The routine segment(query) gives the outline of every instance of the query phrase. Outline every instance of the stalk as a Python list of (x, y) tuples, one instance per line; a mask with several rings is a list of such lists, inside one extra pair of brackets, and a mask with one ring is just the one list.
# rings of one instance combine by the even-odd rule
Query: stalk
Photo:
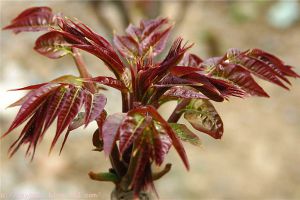
[[(117, 145), (115, 144), (110, 155), (110, 159), (112, 166), (116, 172), (116, 174), (120, 177), (122, 177), (123, 176), (125, 172), (125, 168), (120, 159), (119, 151)], [(85, 64), (82, 56), (77, 48), (72, 48), (73, 56), (75, 62), (80, 75), (83, 78), (90, 78), (92, 77), (89, 73)], [(95, 85), (92, 83), (85, 83), (86, 87), (88, 87), (92, 93), (96, 93), (97, 91)]]

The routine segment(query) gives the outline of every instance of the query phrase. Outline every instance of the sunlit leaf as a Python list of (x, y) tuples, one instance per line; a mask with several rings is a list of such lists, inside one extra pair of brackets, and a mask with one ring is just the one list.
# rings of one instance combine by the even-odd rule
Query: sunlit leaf
[(194, 145), (199, 146), (201, 145), (201, 141), (198, 136), (189, 130), (184, 124), (170, 123), (170, 127), (171, 126), (173, 130), (182, 141), (189, 142), (189, 143)]
[(99, 93), (93, 94), (89, 92), (86, 92), (85, 101), (85, 109), (86, 113), (85, 120), (85, 127), (92, 121), (98, 118), (104, 109), (104, 108), (106, 104), (106, 97), (102, 94)]
[(39, 31), (50, 30), (52, 25), (53, 26), (57, 24), (57, 15), (56, 15), (52, 13), (52, 9), (48, 7), (33, 7), (28, 9), (27, 9), (20, 14), (14, 19), (12, 20), (11, 24), (3, 28), (4, 29), (8, 29), (12, 30), (16, 33), (18, 33), (26, 31)]
[(55, 59), (62, 57), (68, 54), (72, 54), (71, 47), (71, 45), (67, 42), (63, 36), (57, 32), (49, 32), (39, 37), (36, 41), (34, 49), (41, 54), (47, 57)]
[(223, 133), (223, 123), (219, 115), (212, 104), (207, 100), (204, 100), (199, 99), (195, 100), (192, 100), (188, 106), (183, 110), (184, 114), (184, 118), (196, 129), (209, 135), (215, 138), (215, 139), (219, 139), (222, 137)]

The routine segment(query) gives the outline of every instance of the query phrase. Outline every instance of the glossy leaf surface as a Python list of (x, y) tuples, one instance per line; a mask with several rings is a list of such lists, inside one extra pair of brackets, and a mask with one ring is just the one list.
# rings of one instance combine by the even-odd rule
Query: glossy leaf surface
[(50, 30), (52, 25), (53, 26), (57, 24), (57, 15), (56, 15), (52, 13), (52, 9), (48, 7), (34, 7), (27, 9), (21, 13), (14, 19), (10, 22), (12, 23), (2, 29), (8, 29), (12, 30), (16, 33), (25, 32), (30, 31), (28, 32), (37, 31), (41, 31)]
[(186, 126), (187, 125), (175, 123), (170, 123), (170, 125), (174, 131), (181, 140), (189, 143), (193, 145), (199, 146), (201, 145), (201, 141), (198, 136), (189, 130)]
[(70, 45), (71, 46), (65, 39), (62, 35), (57, 32), (49, 32), (39, 37), (36, 41), (34, 49), (41, 54), (47, 57), (52, 58), (54, 59), (59, 58), (72, 53)]
[(188, 106), (183, 110), (184, 114), (184, 118), (196, 129), (209, 135), (215, 138), (215, 139), (219, 139), (222, 137), (223, 133), (223, 123), (219, 115), (212, 104), (208, 101), (207, 100), (203, 100), (197, 99), (199, 100), (192, 100)]

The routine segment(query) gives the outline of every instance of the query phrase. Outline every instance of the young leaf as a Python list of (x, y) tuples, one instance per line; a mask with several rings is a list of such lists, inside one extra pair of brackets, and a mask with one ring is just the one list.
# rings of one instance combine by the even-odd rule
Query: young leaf
[(34, 90), (27, 94), (27, 98), (25, 102), (22, 105), (16, 117), (8, 130), (1, 138), (5, 136), (10, 132), (21, 124), (33, 114), (45, 100), (46, 96), (61, 85), (52, 83), (54, 84), (49, 83), (49, 84), (44, 85), (38, 89), (36, 90)]
[(191, 87), (187, 86), (175, 86), (177, 87), (173, 87), (163, 94), (164, 96), (169, 97), (183, 98), (190, 99), (209, 99), (205, 95), (199, 92), (195, 89)]
[(11, 24), (3, 28), (5, 30), (9, 29), (14, 31), (15, 34), (26, 31), (32, 32), (37, 31), (41, 31), (50, 30), (52, 26), (56, 25), (57, 23), (57, 16), (59, 16), (52, 13), (52, 9), (48, 7), (33, 7), (28, 9), (27, 9), (17, 16), (16, 18), (12, 20)]
[(99, 93), (93, 94), (89, 92), (86, 92), (85, 101), (85, 112), (86, 110), (85, 120), (84, 125), (85, 123), (85, 127), (92, 121), (99, 117), (102, 112), (103, 111), (106, 104), (106, 97), (102, 94)]
[(282, 75), (284, 76), (288, 76), (296, 78), (300, 78), (300, 77), (297, 73), (293, 71), (291, 66), (283, 64), (285, 63), (277, 57), (260, 49), (250, 49), (252, 50), (248, 50), (246, 54), (252, 57), (254, 57), (261, 60), (266, 63), (276, 71)]
[(144, 115), (148, 115), (150, 114), (153, 118), (155, 120), (160, 123), (160, 124), (165, 131), (165, 132), (170, 138), (174, 147), (181, 158), (186, 168), (189, 169), (189, 165), (186, 153), (182, 144), (176, 135), (173, 131), (169, 124), (164, 120), (154, 107), (150, 106), (146, 106), (142, 107), (139, 107), (134, 110), (139, 113)]
[(134, 113), (135, 112), (130, 112), (126, 117), (122, 123), (119, 130), (120, 134), (120, 144), (119, 142), (120, 153), (123, 154), (124, 152), (135, 140), (137, 138), (142, 134), (146, 127), (147, 127), (151, 124), (152, 120), (151, 116), (146, 116), (144, 117)]
[(212, 104), (207, 100), (198, 99), (196, 100), (192, 100), (188, 106), (183, 110), (184, 114), (184, 117), (195, 129), (205, 133), (215, 138), (215, 139), (219, 139), (222, 137), (223, 133), (223, 123), (220, 117)]
[(165, 18), (159, 18), (157, 19), (149, 20), (145, 20), (140, 23), (140, 27), (138, 27), (131, 25), (126, 29), (126, 35), (122, 36), (114, 36), (114, 43), (120, 54), (130, 61), (137, 62), (140, 58), (145, 59), (146, 57), (151, 60), (154, 57), (161, 53), (165, 47), (168, 36), (172, 27), (172, 26), (165, 27), (169, 21)]
[(184, 57), (181, 62), (182, 65), (184, 66), (195, 67), (200, 68), (200, 64), (204, 61), (201, 58), (194, 54), (186, 53), (184, 56)]
[(193, 145), (198, 146), (202, 145), (201, 144), (201, 141), (198, 136), (189, 130), (186, 126), (187, 125), (174, 123), (169, 123), (173, 130), (182, 141), (188, 142)]
[(119, 90), (122, 91), (127, 91), (128, 89), (124, 84), (124, 83), (118, 80), (111, 77), (99, 76), (98, 77), (90, 78), (84, 80), (84, 81), (89, 82), (95, 82), (101, 84), (106, 85)]
[(104, 148), (104, 152), (106, 156), (110, 156), (109, 155), (118, 136), (119, 128), (126, 115), (127, 114), (120, 113), (116, 113), (112, 115), (110, 115), (108, 116), (104, 123), (102, 128), (103, 138)]
[(34, 49), (41, 54), (45, 56), (50, 58), (55, 59), (62, 57), (68, 54), (72, 54), (71, 47), (69, 46), (71, 46), (65, 39), (62, 34), (57, 33), (59, 32), (51, 31), (53, 32), (49, 32), (39, 37), (36, 41)]
[(165, 129), (156, 121), (154, 121), (152, 122), (153, 132), (153, 139), (152, 137), (153, 143), (154, 159), (156, 164), (159, 166), (162, 164), (168, 152), (172, 145), (172, 141), (169, 136), (165, 133)]
[(50, 151), (50, 153), (53, 148), (62, 132), (67, 128), (78, 113), (79, 112), (82, 105), (84, 96), (83, 95), (82, 89), (79, 87), (74, 87), (70, 89), (70, 93), (67, 98), (58, 114), (57, 124), (57, 128), (56, 133), (51, 145)]
[(83, 124), (84, 126), (85, 118), (85, 113), (83, 112), (79, 112), (76, 117), (76, 118), (73, 119), (73, 120), (68, 127), (68, 128), (63, 141), (61, 146), (59, 154), (61, 154), (62, 151), (68, 137), (71, 131), (72, 131), (82, 126)]
[(44, 134), (53, 122), (62, 108), (66, 100), (70, 94), (69, 88), (61, 87), (50, 97), (50, 100), (47, 106), (47, 115), (45, 121), (44, 130), (43, 128), (43, 132)]
[(248, 94), (252, 96), (256, 96), (269, 97), (267, 93), (263, 90), (263, 88), (258, 85), (251, 75), (249, 71), (238, 65), (228, 64), (223, 64), (223, 66), (217, 66), (211, 73), (212, 76), (227, 79), (231, 81), (243, 89)]
[(119, 53), (124, 57), (129, 59), (133, 59), (137, 57), (139, 54), (139, 45), (137, 41), (130, 36), (119, 36), (115, 35), (113, 40), (114, 44), (116, 47)]

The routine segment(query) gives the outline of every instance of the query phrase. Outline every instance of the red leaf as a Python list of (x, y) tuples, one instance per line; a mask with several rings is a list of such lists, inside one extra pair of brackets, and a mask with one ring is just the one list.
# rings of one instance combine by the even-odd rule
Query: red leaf
[[(117, 77), (119, 77), (124, 73), (125, 69), (125, 67), (117, 54), (114, 50), (111, 44), (101, 36), (91, 30), (90, 28), (83, 24), (79, 22), (76, 23), (71, 20), (65, 20), (67, 21), (62, 21), (63, 24), (62, 29), (66, 32), (70, 34), (71, 35), (64, 35), (65, 37), (69, 37), (69, 39), (74, 40), (73, 38), (76, 38), (77, 42), (79, 40), (82, 42), (75, 44), (72, 46), (89, 52), (93, 54), (102, 60), (103, 60), (106, 65), (114, 72)], [(66, 29), (65, 27), (72, 27), (73, 26), (72, 32), (70, 28)], [(75, 35), (73, 30), (77, 30)]]
[(226, 80), (210, 77), (209, 80), (213, 85), (217, 88), (224, 98), (228, 98), (229, 96), (233, 96), (242, 98), (245, 97), (246, 94), (244, 90), (243, 90), (238, 86), (236, 85), (232, 82)]
[(297, 73), (293, 71), (291, 66), (285, 65), (284, 62), (277, 57), (271, 54), (259, 49), (252, 49), (248, 51), (247, 52), (246, 54), (252, 57), (254, 57), (261, 60), (265, 62), (276, 71), (280, 74), (286, 76), (294, 77), (297, 78), (297, 77), (300, 78), (300, 77)]
[(33, 91), (32, 91), (26, 95), (27, 97), (26, 101), (23, 103), (16, 117), (8, 130), (1, 138), (5, 136), (10, 132), (21, 124), (33, 114), (45, 100), (46, 97), (54, 90), (60, 86), (59, 84), (49, 83)]
[(166, 29), (162, 31), (158, 32), (154, 32), (142, 41), (141, 44), (143, 50), (143, 54), (141, 55), (145, 55), (149, 52), (151, 53), (153, 57), (154, 57), (160, 54), (164, 49), (170, 32), (172, 28), (171, 26)]
[(31, 90), (40, 88), (40, 87), (45, 85), (49, 83), (42, 83), (40, 84), (32, 85), (20, 88), (15, 89), (11, 89), (8, 91), (12, 91), (27, 90)]
[(199, 69), (201, 62), (202, 64), (203, 60), (201, 58), (194, 54), (190, 54), (186, 53), (184, 56), (184, 57), (181, 63), (182, 65), (192, 67), (198, 67)]
[[(165, 28), (165, 26), (169, 21), (165, 18), (159, 18), (161, 19), (145, 20), (140, 23), (140, 27), (138, 27), (131, 25), (126, 29), (126, 36), (114, 36), (114, 43), (121, 55), (127, 59), (136, 63), (139, 62), (139, 59), (149, 59), (149, 62), (151, 62), (152, 58), (156, 56), (162, 52), (165, 47), (168, 36), (170, 31), (172, 27), (170, 26)], [(146, 63), (141, 62), (143, 66)]]
[(156, 110), (156, 109), (151, 106), (146, 106), (144, 107), (140, 107), (136, 108), (136, 112), (138, 112), (144, 115), (147, 115), (149, 112), (155, 120), (158, 121), (165, 130), (167, 134), (170, 138), (174, 147), (181, 158), (186, 168), (189, 169), (189, 165), (186, 153), (182, 144), (170, 126), (161, 116)]
[(122, 113), (116, 113), (112, 115), (110, 115), (108, 116), (103, 125), (102, 130), (104, 146), (104, 152), (106, 156), (110, 156), (109, 155), (118, 136), (118, 131), (120, 126), (122, 122), (126, 116), (126, 114)]
[(36, 41), (34, 49), (41, 54), (47, 57), (54, 59), (60, 58), (68, 54), (70, 54), (72, 53), (71, 49), (71, 45), (66, 41), (63, 35), (58, 32), (52, 31), (51, 31), (39, 37)]
[(73, 120), (68, 127), (68, 128), (63, 141), (61, 147), (59, 154), (61, 154), (62, 151), (68, 137), (70, 132), (82, 126), (83, 125), (84, 125), (85, 114), (84, 112), (80, 112)]
[(138, 75), (138, 84), (144, 86), (139, 89), (143, 91), (148, 89), (152, 84), (156, 84), (159, 80), (160, 82), (164, 76), (168, 73), (171, 68), (176, 66), (180, 61), (182, 58), (184, 54), (192, 45), (188, 46), (181, 46), (182, 40), (182, 38), (177, 38), (173, 44), (168, 54), (161, 64), (155, 67), (150, 68), (144, 71), (140, 71)]
[(83, 102), (83, 93), (81, 88), (79, 87), (74, 87), (70, 89), (70, 93), (62, 106), (61, 110), (58, 114), (57, 127), (56, 133), (51, 145), (50, 152), (51, 152), (59, 137), (63, 131), (67, 128), (78, 113), (79, 112)]
[(64, 87), (60, 87), (50, 98), (50, 100), (48, 104), (47, 105), (47, 113), (44, 127), (43, 132), (44, 134), (53, 122), (62, 108), (66, 100), (70, 94), (70, 90)]
[(172, 142), (170, 138), (165, 132), (165, 131), (157, 122), (153, 121), (153, 143), (154, 159), (156, 164), (160, 166), (163, 162), (166, 156), (169, 151), (170, 147), (172, 146)]
[(171, 68), (170, 71), (172, 74), (178, 77), (179, 77), (190, 74), (191, 73), (199, 71), (203, 71), (201, 69), (197, 67), (183, 66), (175, 66)]
[(130, 36), (114, 36), (114, 40), (113, 40), (116, 47), (121, 55), (127, 58), (134, 59), (139, 53), (139, 44)]
[(12, 20), (11, 24), (3, 28), (5, 30), (10, 29), (14, 31), (16, 33), (27, 31), (33, 32), (35, 31), (39, 31), (50, 30), (52, 25), (53, 26), (57, 24), (57, 15), (53, 15), (51, 8), (47, 7), (34, 7), (25, 10), (13, 20)]
[(220, 102), (224, 100), (224, 98), (223, 96), (216, 86), (211, 82), (211, 78), (206, 75), (199, 73), (192, 73), (182, 77), (182, 79), (185, 79), (192, 82), (190, 83), (194, 83), (190, 85), (192, 86), (198, 90), (210, 99), (215, 101)]
[(123, 154), (124, 152), (135, 140), (137, 138), (142, 134), (146, 127), (147, 127), (151, 124), (152, 118), (149, 116), (144, 116), (146, 117), (141, 116), (137, 116), (134, 112), (134, 110), (130, 111), (132, 112), (129, 112), (125, 119), (123, 121), (121, 125), (119, 130), (120, 136), (120, 144), (119, 142), (120, 153)]
[(282, 87), (286, 89), (288, 89), (288, 87), (283, 84), (277, 77), (276, 73), (265, 63), (255, 58), (246, 57), (244, 56), (240, 56), (239, 61), (240, 63), (241, 61), (241, 66), (242, 66), (248, 69), (252, 72), (257, 76), (263, 79), (273, 83)]
[(116, 79), (109, 77), (101, 76), (97, 76), (99, 77), (89, 78), (84, 80), (84, 81), (89, 82), (97, 82), (97, 83), (109, 86), (122, 91), (126, 91), (128, 90), (126, 86), (122, 82), (117, 79)]
[(166, 92), (165, 91), (164, 96), (173, 97), (181, 98), (192, 99), (209, 99), (204, 94), (200, 93), (191, 87), (183, 86), (175, 86), (177, 87), (173, 87)]
[(256, 82), (251, 75), (249, 71), (238, 65), (228, 64), (222, 64), (222, 66), (218, 66), (210, 73), (214, 76), (223, 78), (227, 79), (231, 81), (239, 86), (250, 95), (252, 96), (256, 96), (269, 97), (269, 96)]
[(144, 39), (156, 30), (160, 28), (164, 25), (168, 23), (168, 19), (166, 18), (157, 18), (159, 19), (142, 20), (140, 24), (140, 27), (142, 31), (142, 36), (141, 34), (142, 40)]
[(28, 143), (27, 151), (26, 152), (26, 156), (30, 156), (31, 154), (31, 159), (32, 161), (35, 153), (36, 146), (39, 140), (42, 136), (42, 126), (43, 126), (46, 114), (46, 107), (42, 105), (35, 113), (23, 129), (18, 139), (10, 146), (9, 151), (9, 156), (12, 157), (22, 144), (24, 144)]
[[(255, 52), (254, 50), (254, 56), (251, 55), (251, 50), (243, 52), (242, 52), (237, 49), (229, 49), (226, 56), (227, 60), (223, 62), (234, 64), (238, 64), (249, 70), (257, 76), (263, 79), (278, 85), (286, 89), (289, 89), (280, 81), (282, 80), (290, 84), (290, 83), (282, 72), (281, 69), (282, 67), (279, 62), (273, 63), (265, 57), (259, 56), (264, 54), (262, 52), (257, 55), (255, 55), (256, 50)], [(275, 65), (279, 63), (279, 66)]]
[(106, 104), (106, 97), (102, 94), (99, 93), (93, 94), (87, 91), (85, 94), (86, 94), (85, 99), (85, 112), (86, 110), (85, 120), (84, 125), (85, 123), (85, 127), (92, 121), (99, 117), (102, 112), (103, 111)]

